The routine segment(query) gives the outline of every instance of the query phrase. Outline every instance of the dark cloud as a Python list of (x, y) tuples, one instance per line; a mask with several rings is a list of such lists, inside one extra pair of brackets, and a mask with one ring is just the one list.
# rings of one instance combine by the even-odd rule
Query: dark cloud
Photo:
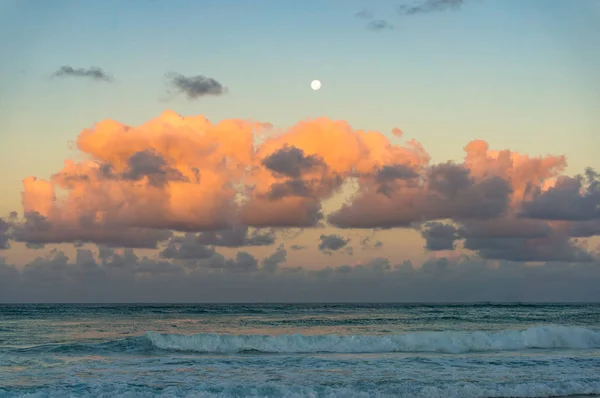
[(185, 94), (189, 100), (193, 100), (207, 95), (217, 96), (225, 94), (228, 89), (215, 79), (200, 75), (187, 77), (176, 73), (168, 73), (167, 76), (171, 84), (177, 91)]
[(140, 180), (147, 177), (149, 184), (154, 186), (161, 187), (170, 181), (188, 181), (186, 177), (182, 175), (180, 171), (169, 166), (163, 157), (151, 150), (146, 150), (135, 153), (128, 160), (128, 168), (122, 174), (122, 178), (129, 180)]
[(8, 221), (7, 223), (3, 218), (0, 218), (0, 250), (5, 249), (9, 249), (10, 247), (10, 241), (9, 243), (10, 238), (9, 231), (11, 225)]
[(60, 77), (80, 77), (89, 78), (97, 81), (101, 81), (112, 82), (114, 79), (100, 68), (96, 67), (91, 67), (87, 69), (83, 68), (74, 68), (70, 66), (61, 66), (58, 71), (53, 74), (53, 76)]
[(398, 6), (397, 11), (402, 15), (411, 15), (434, 12), (437, 11), (443, 11), (461, 8), (460, 7), (464, 4), (465, 0), (421, 0), (410, 4), (405, 4)]
[(345, 204), (338, 210), (330, 214), (328, 218), (329, 223), (340, 228), (372, 228), (411, 227), (414, 223), (445, 219), (485, 219), (494, 218), (505, 214), (508, 209), (512, 187), (506, 180), (495, 176), (477, 180), (471, 177), (467, 168), (449, 162), (430, 167), (425, 183), (418, 186), (404, 185), (396, 186), (384, 195), (371, 191), (360, 192), (351, 203)]
[(424, 224), (421, 230), (421, 235), (426, 241), (426, 249), (431, 251), (448, 250), (453, 250), (455, 247), (455, 242), (460, 239), (458, 230), (455, 226), (438, 222), (429, 222)]
[(501, 239), (495, 238), (469, 238), (464, 241), (464, 247), (468, 249), (476, 251), (479, 256), (485, 259), (495, 259), (519, 262), (591, 262), (596, 260), (595, 255), (589, 252), (582, 247), (578, 246), (576, 241), (569, 240), (569, 237), (562, 235), (554, 235), (546, 238), (529, 239), (517, 238), (507, 238)]
[(51, 222), (43, 216), (36, 212), (30, 212), (25, 215), (24, 219), (13, 224), (12, 240), (32, 245), (38, 245), (77, 242), (103, 244), (118, 247), (142, 248), (155, 249), (159, 243), (169, 239), (172, 235), (172, 231), (135, 227), (124, 227), (120, 225), (105, 225), (96, 223), (92, 218), (80, 218), (77, 223), (65, 222)]
[(538, 189), (532, 189), (533, 192), (528, 192), (532, 199), (524, 201), (520, 216), (529, 218), (547, 220), (582, 221), (596, 220), (600, 218), (600, 181), (598, 173), (589, 167), (584, 176), (578, 176), (574, 178), (566, 176), (561, 176), (558, 180), (555, 186), (550, 188), (546, 191), (542, 192)]
[(395, 164), (393, 165), (386, 165), (376, 170), (375, 176), (375, 180), (379, 185), (377, 192), (385, 195), (389, 197), (393, 195), (395, 181), (400, 180), (410, 181), (420, 176), (410, 166), (402, 164)]
[(218, 231), (212, 231), (200, 233), (197, 238), (198, 243), (205, 245), (228, 247), (261, 246), (266, 246), (274, 244), (276, 238), (275, 233), (271, 230), (262, 231), (260, 230), (255, 230), (251, 232), (247, 226), (239, 226), (224, 230)]
[(595, 302), (600, 300), (600, 262), (573, 264), (562, 262), (538, 266), (533, 266), (507, 261), (493, 262), (467, 257), (454, 260), (445, 258), (431, 259), (416, 267), (409, 261), (393, 265), (388, 259), (378, 258), (356, 266), (343, 265), (314, 271), (301, 268), (258, 268), (256, 259), (248, 253), (240, 253), (233, 259), (228, 260), (218, 256), (216, 260), (204, 260), (210, 265), (189, 269), (166, 260), (134, 257), (131, 253), (119, 255), (105, 247), (102, 260), (96, 260), (89, 250), (80, 249), (72, 261), (62, 252), (56, 250), (31, 262), (19, 270), (0, 259), (0, 302), (307, 302), (558, 302)]
[(279, 266), (287, 261), (287, 252), (282, 244), (280, 245), (274, 253), (262, 260), (261, 265), (262, 263), (262, 269), (267, 272), (275, 272), (279, 267)]
[(325, 167), (324, 160), (314, 155), (306, 156), (303, 150), (293, 146), (286, 146), (281, 149), (271, 154), (262, 161), (263, 165), (270, 170), (280, 175), (292, 178), (300, 178), (304, 173), (319, 167)]
[(202, 262), (201, 264), (204, 268), (215, 269), (233, 273), (247, 273), (257, 271), (259, 262), (254, 256), (246, 252), (238, 252), (235, 258), (231, 259), (227, 259), (219, 253), (209, 259)]
[(519, 238), (529, 239), (534, 238), (542, 238), (550, 236), (554, 231), (546, 221), (522, 219), (510, 217), (506, 217), (486, 220), (473, 220), (463, 221), (461, 227), (460, 235), (465, 238), (492, 239)]
[(170, 238), (165, 248), (160, 253), (161, 258), (186, 260), (195, 259), (204, 259), (213, 257), (216, 253), (215, 250), (205, 245), (199, 241), (198, 235), (191, 233), (187, 233), (183, 236), (174, 236)]
[(345, 247), (350, 241), (350, 239), (344, 238), (339, 235), (332, 234), (330, 235), (322, 235), (319, 237), (320, 241), (318, 248), (320, 251), (326, 254), (332, 254), (332, 252), (337, 251)]
[(430, 222), (423, 225), (420, 232), (426, 241), (425, 249), (433, 251), (440, 250), (453, 250), (457, 241), (463, 240), (463, 248), (476, 252), (481, 257), (486, 259), (505, 260), (519, 262), (589, 262), (594, 260), (595, 255), (582, 247), (567, 234), (553, 229), (544, 221), (512, 218), (485, 220), (470, 220), (461, 224), (454, 225), (437, 222)]

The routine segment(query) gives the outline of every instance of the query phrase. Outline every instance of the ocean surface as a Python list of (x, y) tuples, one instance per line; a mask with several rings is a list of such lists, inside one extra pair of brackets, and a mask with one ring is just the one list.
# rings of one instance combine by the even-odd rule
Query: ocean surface
[(550, 397), (600, 394), (600, 305), (517, 305), (297, 304), (232, 305), (0, 305), (0, 397), (407, 397)]

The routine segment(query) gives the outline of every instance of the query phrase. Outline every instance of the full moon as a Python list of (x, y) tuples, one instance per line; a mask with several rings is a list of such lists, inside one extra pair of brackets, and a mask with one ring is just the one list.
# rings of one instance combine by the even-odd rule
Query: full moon
[(318, 80), (313, 80), (311, 83), (311, 88), (316, 91), (317, 89), (318, 91), (321, 87), (321, 82)]

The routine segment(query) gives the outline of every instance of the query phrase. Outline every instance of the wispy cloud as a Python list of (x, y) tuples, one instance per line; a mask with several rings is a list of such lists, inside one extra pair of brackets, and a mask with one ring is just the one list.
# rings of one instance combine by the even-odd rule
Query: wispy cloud
[(108, 74), (100, 68), (96, 67), (84, 68), (74, 68), (70, 66), (60, 66), (59, 70), (54, 73), (53, 76), (58, 77), (73, 77), (86, 78), (98, 81), (112, 82), (113, 78)]
[(465, 0), (421, 0), (410, 4), (403, 4), (397, 7), (398, 12), (402, 15), (412, 15), (419, 14), (456, 9), (460, 8), (464, 4)]
[(369, 30), (375, 31), (379, 31), (387, 29), (393, 29), (393, 25), (386, 20), (382, 19), (376, 19), (372, 11), (367, 9), (364, 9), (354, 15), (357, 18), (368, 21), (365, 26)]

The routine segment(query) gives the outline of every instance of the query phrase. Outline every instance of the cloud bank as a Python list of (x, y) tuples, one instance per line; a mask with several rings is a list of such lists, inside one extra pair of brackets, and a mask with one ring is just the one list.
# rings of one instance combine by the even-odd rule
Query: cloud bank
[(181, 260), (174, 262), (158, 259), (138, 258), (131, 249), (115, 250), (101, 246), (99, 260), (88, 249), (79, 249), (72, 262), (63, 252), (55, 251), (28, 264), (21, 270), (0, 261), (0, 302), (285, 302), (553, 302), (575, 302), (600, 301), (600, 263), (557, 263), (533, 267), (521, 263), (502, 261), (484, 261), (469, 257), (431, 259), (416, 267), (410, 262), (395, 264), (384, 258), (376, 258), (366, 263), (353, 266), (348, 265), (312, 271), (301, 268), (282, 268), (278, 266), (285, 260), (285, 249), (280, 247), (270, 256), (261, 262), (248, 253), (240, 252), (233, 258), (213, 262)]
[[(333, 233), (323, 233), (313, 247), (325, 254), (354, 254), (355, 250), (377, 250), (383, 243), (370, 238), (349, 239), (350, 230), (406, 229), (421, 232), (425, 250), (438, 257), (468, 255), (485, 277), (506, 276), (489, 264), (498, 264), (527, 273), (556, 271), (552, 263), (585, 273), (599, 264), (596, 250), (586, 240), (600, 234), (600, 177), (592, 168), (577, 176), (563, 175), (567, 159), (559, 155), (533, 157), (509, 150), (491, 150), (486, 142), (477, 139), (466, 144), (463, 161), (432, 163), (424, 147), (415, 140), (396, 144), (379, 132), (353, 129), (347, 122), (320, 118), (302, 121), (286, 130), (276, 132), (266, 123), (235, 119), (213, 123), (202, 116), (184, 117), (168, 111), (140, 126), (130, 126), (108, 119), (82, 131), (76, 139), (83, 160), (66, 160), (63, 167), (46, 180), (31, 176), (23, 179), (22, 212), (0, 220), (0, 250), (5, 250), (15, 241), (37, 249), (47, 244), (70, 243), (80, 248), (74, 265), (68, 265), (63, 252), (35, 261), (20, 272), (5, 264), (2, 273), (30, 287), (35, 275), (51, 278), (87, 278), (92, 270), (97, 278), (113, 278), (113, 270), (129, 270), (117, 278), (173, 278), (183, 284), (198, 273), (255, 275), (261, 283), (276, 283), (268, 278), (290, 278), (300, 284), (317, 276), (306, 270), (285, 268), (288, 252), (306, 248), (300, 245), (282, 246), (279, 238), (304, 229), (326, 226), (338, 229)], [(321, 203), (343, 193), (347, 199), (337, 208), (326, 213)], [(318, 275), (356, 274), (361, 268), (346, 266), (339, 269), (323, 269)], [(261, 260), (244, 250), (249, 247), (271, 247), (271, 253)], [(135, 248), (157, 249), (157, 258), (137, 259)], [(423, 283), (428, 262), (412, 275), (415, 284)], [(229, 259), (218, 252), (223, 248), (242, 250)], [(81, 245), (97, 244), (99, 252), (91, 256)], [(401, 279), (396, 267), (386, 268), (387, 277)], [(544, 271), (529, 267), (531, 262), (547, 262)], [(394, 130), (394, 142), (401, 136), (400, 130)]]

